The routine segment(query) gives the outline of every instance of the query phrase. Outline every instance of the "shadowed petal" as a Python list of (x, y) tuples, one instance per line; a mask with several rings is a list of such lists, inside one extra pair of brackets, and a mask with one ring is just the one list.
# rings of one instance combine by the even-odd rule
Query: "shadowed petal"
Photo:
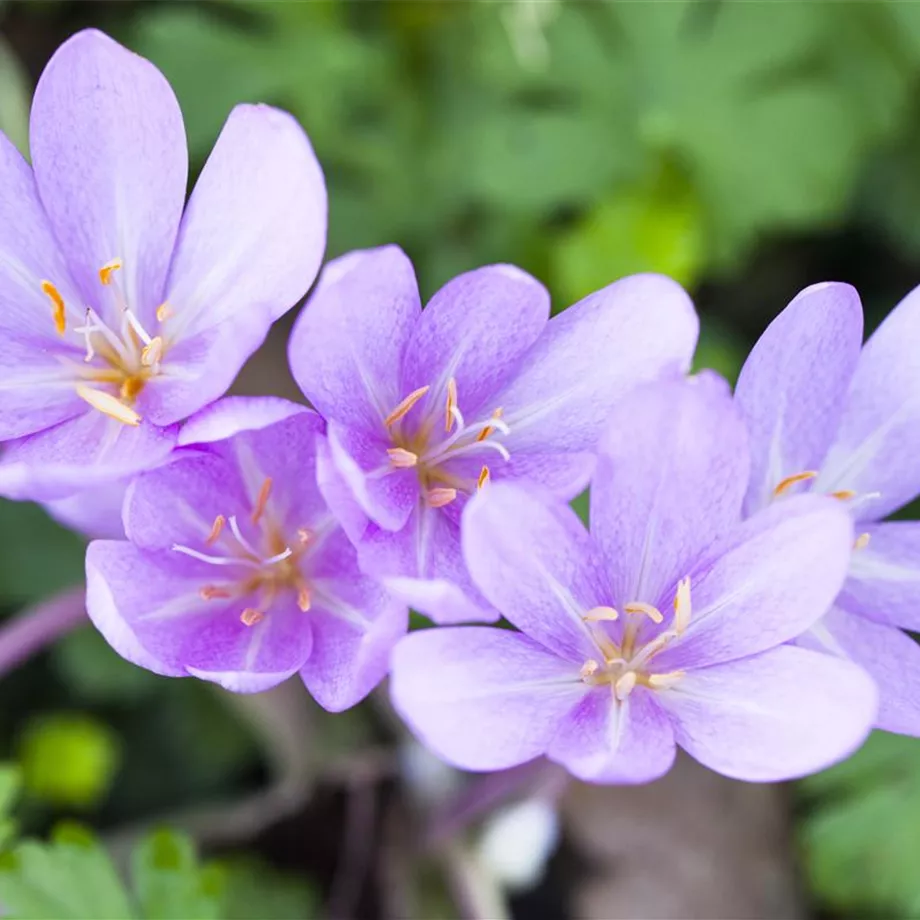
[(396, 709), (416, 735), (440, 757), (458, 768), (479, 771), (505, 769), (530, 760), (546, 752), (565, 717), (588, 691), (571, 664), (557, 657), (523, 635), (487, 627), (456, 627), (425, 630), (411, 634), (397, 644), (392, 657), (391, 695)]
[(66, 498), (44, 503), (43, 507), (56, 520), (65, 526), (93, 539), (125, 539), (124, 526), (122, 520), (122, 509), (129, 480), (119, 480), (83, 490)]

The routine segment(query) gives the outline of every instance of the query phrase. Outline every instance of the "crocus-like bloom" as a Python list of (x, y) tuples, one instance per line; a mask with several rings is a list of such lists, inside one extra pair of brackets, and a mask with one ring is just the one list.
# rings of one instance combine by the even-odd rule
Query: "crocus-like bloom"
[(323, 422), (311, 411), (276, 398), (227, 398), (198, 414), (184, 426), (173, 461), (141, 475), (130, 485), (123, 510), (127, 541), (94, 541), (87, 551), (87, 602), (89, 615), (112, 646), (127, 659), (163, 675), (201, 677), (242, 693), (264, 690), (299, 672), (311, 693), (327, 710), (340, 711), (360, 701), (386, 673), (390, 648), (407, 628), (408, 609), (388, 596), (380, 585), (359, 571), (354, 548), (322, 499), (316, 481), (316, 441)]
[(392, 657), (392, 694), (397, 709), (422, 740), (453, 765), (472, 770), (500, 770), (544, 754), (584, 780), (600, 782), (645, 782), (668, 771), (678, 744), (716, 772), (751, 781), (782, 780), (820, 769), (851, 752), (867, 734), (875, 714), (875, 684), (857, 665), (834, 656), (785, 644), (806, 629), (828, 608), (845, 577), (853, 533), (847, 513), (830, 499), (805, 495), (739, 523), (748, 467), (743, 426), (723, 382), (707, 377), (692, 381), (652, 383), (628, 395), (614, 408), (610, 431), (603, 438), (591, 494), (590, 535), (568, 507), (549, 505), (515, 486), (496, 483), (469, 502), (463, 521), (463, 549), (471, 574), (481, 591), (521, 632), (480, 625), (418, 631), (399, 642)]
[(748, 357), (737, 384), (736, 399), (747, 422), (751, 437), (752, 473), (745, 504), (748, 513), (801, 492), (833, 494), (856, 521), (856, 536), (848, 578), (832, 611), (808, 634), (807, 641), (857, 661), (871, 673), (880, 688), (879, 728), (920, 736), (920, 647), (897, 627), (920, 631), (920, 522), (882, 520), (920, 494), (920, 289), (916, 289), (901, 302), (862, 348), (863, 316), (857, 292), (847, 284), (829, 283), (808, 287), (771, 323)]
[(221, 395), (277, 317), (297, 302), (315, 278), (325, 245), (326, 199), (322, 174), (305, 134), (289, 115), (262, 105), (240, 105), (231, 112), (184, 211), (188, 168), (184, 125), (176, 98), (162, 74), (151, 64), (97, 31), (84, 31), (67, 41), (54, 55), (38, 83), (30, 118), (32, 169), (5, 137), (0, 137), (0, 441), (8, 442), (0, 468), (0, 493), (17, 498), (56, 499), (159, 463), (175, 444), (176, 424)]
[(290, 357), (293, 374), (305, 394), (328, 421), (328, 447), (322, 458), (324, 489), (358, 545), (362, 565), (439, 623), (498, 617), (470, 582), (460, 551), (459, 520), (465, 501), (489, 480), (513, 480), (549, 495), (569, 500), (586, 486), (599, 433), (614, 401), (639, 382), (686, 371), (696, 344), (698, 321), (689, 298), (678, 284), (662, 276), (640, 275), (620, 280), (549, 320), (549, 297), (543, 286), (515, 266), (496, 265), (463, 274), (440, 289), (423, 311), (412, 266), (401, 250), (393, 246), (349, 254), (327, 265), (291, 336)]

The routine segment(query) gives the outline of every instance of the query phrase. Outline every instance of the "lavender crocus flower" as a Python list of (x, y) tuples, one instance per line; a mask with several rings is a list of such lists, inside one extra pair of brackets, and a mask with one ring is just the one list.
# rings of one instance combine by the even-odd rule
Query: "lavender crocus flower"
[(472, 626), (424, 630), (401, 640), (394, 650), (391, 685), (395, 707), (422, 740), (449, 763), (470, 770), (501, 770), (545, 754), (581, 779), (599, 782), (645, 782), (664, 774), (672, 764), (677, 744), (715, 771), (749, 781), (783, 780), (820, 769), (852, 751), (868, 732), (877, 706), (874, 683), (858, 666), (836, 657), (785, 644), (810, 626), (829, 607), (846, 574), (853, 528), (844, 510), (826, 498), (806, 495), (738, 523), (749, 468), (743, 427), (724, 385), (707, 376), (694, 381), (662, 382), (639, 388), (619, 402), (602, 443), (591, 494), (590, 535), (567, 506), (545, 504), (514, 485), (496, 484), (475, 497), (464, 512), (463, 551), (476, 585), (520, 632)]
[(361, 563), (416, 607), (443, 623), (498, 617), (468, 578), (460, 550), (459, 519), (466, 500), (488, 480), (513, 480), (548, 495), (571, 499), (587, 484), (598, 434), (613, 402), (639, 382), (686, 371), (695, 346), (699, 323), (687, 294), (675, 282), (658, 275), (637, 275), (610, 285), (548, 321), (549, 297), (542, 284), (515, 267), (498, 264), (460, 275), (436, 293), (423, 312), (412, 265), (399, 248), (392, 246), (349, 254), (327, 265), (291, 336), (290, 359), (293, 373), (303, 392), (328, 421), (328, 445), (320, 460), (327, 494), (359, 546)]
[(183, 213), (188, 169), (184, 125), (176, 98), (160, 71), (98, 31), (78, 33), (56, 51), (38, 83), (30, 118), (32, 169), (4, 136), (0, 137), (0, 441), (8, 442), (0, 466), (0, 493), (17, 498), (55, 499), (151, 466), (163, 459), (175, 443), (177, 423), (221, 395), (275, 320), (304, 294), (318, 270), (325, 242), (326, 198), (322, 174), (305, 134), (289, 115), (262, 105), (240, 105), (231, 112)]
[(129, 488), (123, 513), (128, 541), (94, 541), (87, 551), (87, 607), (90, 617), (115, 650), (130, 661), (166, 676), (198, 676), (239, 692), (262, 691), (298, 672), (317, 701), (328, 710), (341, 711), (362, 699), (385, 675), (391, 646), (407, 629), (408, 610), (358, 569), (354, 548), (327, 507), (316, 485), (315, 444), (323, 423), (314, 412), (276, 398), (225, 398), (187, 422), (172, 462), (138, 476)]
[(872, 674), (880, 688), (879, 728), (920, 736), (920, 647), (897, 627), (920, 631), (920, 523), (909, 521), (883, 522), (887, 516), (920, 494), (920, 287), (902, 301), (862, 348), (863, 316), (858, 294), (849, 284), (827, 283), (805, 288), (770, 325), (747, 358), (735, 394), (750, 431), (753, 465), (745, 506), (748, 513), (803, 491), (836, 496), (856, 521), (856, 537), (848, 578), (831, 612), (802, 640), (858, 661)]

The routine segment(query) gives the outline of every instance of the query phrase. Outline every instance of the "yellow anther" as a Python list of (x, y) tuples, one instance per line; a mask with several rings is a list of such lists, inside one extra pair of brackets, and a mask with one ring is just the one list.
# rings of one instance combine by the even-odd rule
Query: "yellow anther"
[(627, 671), (618, 678), (614, 685), (614, 691), (616, 698), (620, 701), (625, 700), (636, 686), (637, 680), (637, 674), (633, 671)]
[(408, 469), (416, 466), (418, 462), (418, 455), (413, 452), (403, 448), (396, 447), (387, 449), (387, 453), (390, 458), (391, 466), (395, 469)]
[(428, 391), (431, 387), (426, 385), (417, 389), (404, 398), (388, 416), (384, 420), (384, 424), (388, 428), (406, 415), (409, 411)]
[(131, 408), (109, 393), (80, 384), (76, 386), (76, 394), (91, 406), (106, 415), (126, 425), (137, 427), (141, 421), (141, 416)]
[(647, 676), (646, 681), (649, 688), (656, 690), (664, 690), (669, 689), (676, 685), (685, 675), (684, 671), (678, 670), (662, 674), (652, 674)]
[(487, 465), (483, 465), (479, 474), (477, 482), (477, 489), (480, 490), (487, 484), (490, 478), (490, 471)]
[(51, 300), (54, 324), (59, 335), (64, 335), (66, 328), (66, 322), (65, 303), (57, 288), (50, 281), (44, 280), (41, 283), (41, 288), (44, 294)]
[(109, 261), (99, 269), (99, 276), (100, 280), (103, 285), (110, 285), (113, 280), (113, 274), (122, 268), (123, 264), (121, 259), (116, 258)]
[(302, 545), (307, 545), (311, 538), (310, 532), (305, 528), (300, 528), (297, 530), (297, 534), (298, 542)]
[[(493, 426), (486, 426), (477, 437), (476, 440), (481, 442), (488, 438), (495, 429)], [(491, 418), (495, 420), (502, 418), (503, 411), (500, 407), (493, 411)]]
[(595, 659), (588, 659), (582, 666), (579, 673), (582, 680), (587, 680), (599, 670), (600, 665)]
[(447, 386), (447, 394), (445, 416), (445, 431), (450, 432), (455, 421), (454, 412), (457, 406), (457, 386), (455, 378), (451, 377), (448, 381)]
[(222, 532), (226, 522), (224, 515), (218, 514), (215, 518), (210, 531), (205, 541), (209, 545), (213, 545), (218, 539)]
[(141, 351), (141, 364), (146, 367), (152, 367), (158, 364), (162, 357), (164, 345), (163, 339), (159, 336), (155, 336)]
[[(142, 377), (134, 376), (123, 378), (120, 388), (120, 397), (125, 403), (132, 404), (144, 387), (145, 381)], [(96, 380), (99, 381), (99, 375), (96, 375)]]
[(856, 539), (853, 547), (854, 551), (864, 550), (870, 543), (871, 536), (867, 531), (859, 535)]
[(443, 487), (436, 487), (427, 492), (427, 500), (429, 505), (433, 508), (439, 508), (448, 505), (456, 499), (457, 495), (457, 490), (453, 488)]
[(617, 610), (609, 606), (597, 606), (588, 611), (582, 618), (586, 622), (614, 621), (619, 618), (619, 614)]
[(783, 478), (774, 489), (774, 496), (779, 496), (783, 494), (793, 486), (801, 482), (812, 480), (818, 476), (818, 471), (805, 471)]
[(309, 611), (311, 607), (311, 596), (308, 587), (302, 584), (299, 588), (297, 596), (297, 604), (299, 609), (303, 612)]
[(258, 524), (265, 511), (272, 487), (273, 481), (271, 477), (266, 477), (261, 486), (255, 502), (251, 518), (253, 524)]
[(241, 622), (247, 627), (251, 627), (261, 622), (264, 618), (264, 612), (255, 608), (246, 608), (243, 612), (240, 617)]
[(690, 621), (692, 613), (691, 588), (690, 576), (688, 576), (680, 580), (675, 594), (674, 603), (674, 629), (679, 634), (685, 630)]
[(223, 588), (211, 585), (206, 585), (200, 589), (199, 593), (202, 599), (206, 600), (219, 599), (225, 599), (233, 596), (231, 592)]
[(663, 622), (663, 616), (657, 608), (651, 605), (641, 602), (632, 602), (624, 605), (624, 612), (631, 614), (641, 614), (649, 617), (655, 624), (659, 624)]
[(856, 497), (857, 493), (852, 490), (840, 490), (829, 493), (830, 497), (832, 497), (842, 501), (847, 501)]
[(164, 302), (156, 309), (156, 319), (161, 323), (175, 315), (170, 305), (166, 302)]

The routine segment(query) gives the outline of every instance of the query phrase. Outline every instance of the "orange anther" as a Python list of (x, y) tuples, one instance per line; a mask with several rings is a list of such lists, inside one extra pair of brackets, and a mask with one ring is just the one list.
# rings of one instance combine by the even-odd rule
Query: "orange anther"
[(298, 591), (297, 598), (297, 604), (299, 609), (303, 612), (309, 611), (311, 607), (311, 595), (307, 585), (301, 584)]
[(75, 387), (77, 395), (94, 408), (106, 415), (126, 425), (137, 427), (141, 421), (141, 416), (131, 408), (109, 393), (80, 384)]
[(208, 536), (205, 541), (209, 546), (215, 543), (219, 537), (225, 525), (226, 521), (224, 515), (218, 514), (215, 518)]
[(793, 486), (801, 482), (811, 480), (817, 477), (818, 471), (804, 471), (799, 473), (789, 476), (781, 480), (774, 489), (774, 496), (779, 496), (786, 492)]
[(417, 389), (404, 398), (388, 416), (384, 419), (384, 423), (387, 428), (391, 427), (393, 424), (406, 415), (411, 408), (427, 393), (431, 386), (425, 386)]
[(272, 477), (266, 477), (261, 486), (254, 507), (251, 518), (253, 524), (257, 524), (264, 513), (270, 494), (273, 482)]
[(481, 490), (488, 482), (490, 478), (490, 472), (488, 466), (483, 465), (477, 480), (477, 489)]
[(111, 285), (114, 272), (121, 269), (123, 265), (121, 259), (116, 258), (108, 262), (99, 269), (99, 276), (100, 280), (103, 285)]
[(65, 333), (66, 325), (65, 302), (56, 287), (49, 281), (45, 280), (41, 282), (41, 288), (43, 292), (52, 302), (53, 318), (56, 330), (60, 336)]
[(416, 466), (418, 462), (418, 455), (413, 452), (403, 448), (396, 447), (387, 449), (387, 453), (390, 458), (391, 466), (396, 469), (408, 469)]
[(232, 593), (226, 589), (211, 585), (206, 585), (200, 589), (199, 593), (202, 599), (208, 600), (232, 597)]
[(241, 622), (248, 627), (252, 627), (260, 622), (264, 619), (264, 615), (263, 611), (253, 608), (246, 608), (243, 612), (240, 617)]
[(454, 423), (454, 410), (457, 405), (457, 386), (455, 378), (451, 377), (448, 381), (447, 386), (447, 394), (445, 416), (445, 431), (450, 432)]
[[(491, 435), (495, 428), (491, 426), (486, 426), (475, 439), (478, 441), (483, 441)], [(503, 411), (501, 407), (494, 410), (491, 417), (496, 420), (502, 418)]]
[(438, 487), (429, 490), (427, 493), (427, 500), (429, 505), (434, 508), (439, 508), (448, 505), (456, 499), (457, 495), (457, 490), (453, 488)]

